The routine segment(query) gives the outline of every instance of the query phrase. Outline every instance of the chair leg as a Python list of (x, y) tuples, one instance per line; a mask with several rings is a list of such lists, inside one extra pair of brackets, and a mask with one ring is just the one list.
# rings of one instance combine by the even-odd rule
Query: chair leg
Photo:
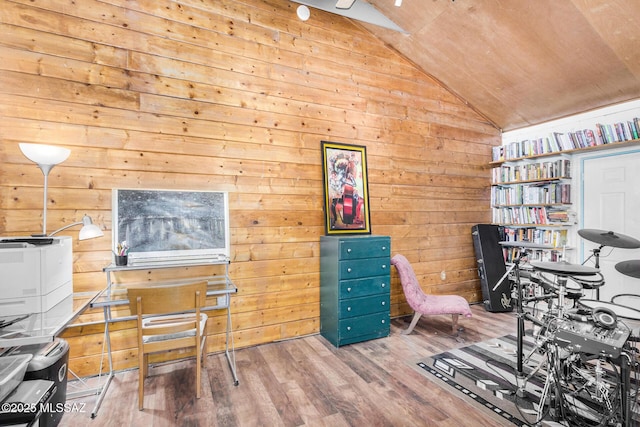
[(202, 347), (200, 351), (201, 353), (202, 362), (201, 362), (203, 367), (206, 367), (206, 361), (207, 355), (204, 351), (206, 347), (206, 336), (204, 336), (202, 340)]
[(143, 357), (143, 373), (145, 378), (148, 377), (149, 373), (149, 356), (148, 354), (144, 354)]
[(458, 330), (458, 323), (459, 315), (457, 314), (452, 314), (452, 332), (455, 336), (457, 334)]
[(145, 355), (142, 352), (142, 348), (139, 351), (139, 375), (138, 396), (139, 410), (143, 410), (144, 398), (144, 386), (146, 361)]
[(201, 359), (202, 359), (200, 351), (196, 351), (196, 398), (200, 399), (201, 395)]
[(406, 335), (410, 334), (413, 330), (421, 316), (421, 313), (416, 312), (415, 311), (414, 316), (409, 326), (406, 330), (401, 331), (401, 334)]

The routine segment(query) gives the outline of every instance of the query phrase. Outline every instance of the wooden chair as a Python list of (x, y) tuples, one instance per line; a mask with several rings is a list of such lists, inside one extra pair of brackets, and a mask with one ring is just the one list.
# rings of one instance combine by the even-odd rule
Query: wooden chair
[(391, 264), (395, 266), (399, 274), (400, 279), (407, 302), (415, 313), (410, 325), (402, 334), (410, 334), (422, 315), (452, 315), (452, 333), (457, 336), (458, 328), (458, 318), (460, 314), (466, 317), (471, 317), (472, 315), (469, 304), (463, 297), (455, 295), (429, 295), (425, 294), (420, 285), (410, 263), (403, 255), (397, 254), (391, 260)]
[(201, 367), (205, 364), (202, 355), (206, 340), (205, 328), (208, 316), (200, 311), (206, 302), (207, 281), (195, 283), (178, 285), (141, 287), (128, 289), (129, 306), (132, 314), (137, 316), (139, 372), (139, 394), (138, 398), (139, 410), (143, 410), (144, 396), (144, 381), (148, 374), (148, 357), (150, 353), (162, 352), (189, 347), (196, 347), (196, 397), (200, 399), (201, 383)]

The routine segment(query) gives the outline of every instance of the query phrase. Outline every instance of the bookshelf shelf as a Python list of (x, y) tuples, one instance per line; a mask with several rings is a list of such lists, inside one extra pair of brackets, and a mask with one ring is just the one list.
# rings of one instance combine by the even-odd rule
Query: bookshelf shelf
[(571, 206), (571, 203), (533, 203), (531, 204), (503, 204), (505, 205), (499, 204), (493, 205), (494, 208), (502, 208), (525, 207), (566, 207)]
[(564, 180), (570, 180), (570, 177), (560, 177), (556, 178), (537, 179), (527, 180), (512, 181), (498, 182), (493, 182), (492, 185), (499, 186), (509, 186), (521, 184), (540, 184), (547, 183), (556, 182)]
[(498, 166), (507, 163), (515, 163), (523, 161), (565, 155), (579, 154), (594, 151), (606, 150), (616, 148), (640, 145), (640, 139), (634, 139), (632, 140), (607, 143), (605, 144), (559, 151), (554, 151), (531, 155), (526, 156), (522, 156), (499, 160), (494, 160), (488, 164), (491, 166)]
[(531, 242), (523, 241), (502, 241), (498, 243), (503, 247), (518, 248), (528, 249), (549, 250), (563, 251), (561, 250), (572, 250), (572, 247), (559, 247), (548, 244), (540, 244)]
[(548, 223), (544, 224), (530, 223), (517, 224), (513, 223), (494, 223), (494, 225), (502, 226), (503, 227), (516, 229), (519, 228), (534, 228), (538, 229), (557, 228), (565, 228), (571, 225), (570, 224), (558, 223)]

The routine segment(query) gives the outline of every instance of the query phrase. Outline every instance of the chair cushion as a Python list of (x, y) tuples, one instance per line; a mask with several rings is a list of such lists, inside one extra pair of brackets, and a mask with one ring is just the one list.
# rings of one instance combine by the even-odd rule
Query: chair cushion
[[(193, 336), (197, 335), (194, 327), (193, 329), (188, 330), (177, 333), (160, 335), (143, 335), (143, 342), (146, 343), (164, 341)], [(176, 319), (175, 324), (183, 323), (179, 320), (184, 319), (185, 315), (183, 314), (176, 314), (174, 315), (168, 315), (148, 317), (143, 319), (143, 328), (152, 328), (154, 327), (149, 325), (162, 319), (162, 327), (172, 326), (172, 324), (166, 320)], [(200, 329), (202, 335), (204, 331), (208, 317), (205, 313), (200, 313)]]
[(391, 260), (391, 264), (395, 266), (398, 272), (407, 302), (413, 310), (419, 313), (427, 315), (446, 314), (457, 314), (471, 317), (472, 315), (468, 302), (463, 297), (455, 295), (429, 295), (425, 294), (421, 287), (410, 263), (403, 255), (397, 254)]
[(427, 295), (415, 311), (417, 311), (423, 314), (431, 315), (442, 314), (459, 314), (470, 318), (472, 314), (467, 300), (460, 296), (454, 295)]

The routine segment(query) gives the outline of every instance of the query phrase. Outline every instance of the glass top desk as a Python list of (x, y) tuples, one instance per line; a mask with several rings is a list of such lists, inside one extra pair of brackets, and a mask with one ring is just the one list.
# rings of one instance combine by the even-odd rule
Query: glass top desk
[(0, 323), (16, 321), (15, 322), (0, 329), (0, 348), (39, 344), (50, 342), (84, 311), (96, 295), (95, 293), (86, 293), (69, 295), (49, 310), (45, 312), (37, 312), (22, 316), (17, 315), (7, 316), (0, 316)]
[[(226, 309), (227, 320), (226, 329), (225, 353), (234, 381), (234, 385), (239, 385), (236, 370), (231, 322), (230, 303), (230, 295), (237, 293), (237, 288), (230, 279), (228, 273), (229, 259), (204, 259), (187, 261), (140, 264), (121, 266), (111, 264), (103, 269), (107, 278), (107, 287), (96, 296), (90, 303), (91, 308), (103, 308), (105, 324), (105, 340), (107, 352), (109, 371), (104, 384), (97, 390), (98, 399), (91, 417), (95, 418), (103, 398), (114, 375), (111, 344), (109, 330), (109, 323), (135, 319), (128, 310), (127, 287), (136, 286), (156, 286), (207, 281), (207, 305), (201, 309), (205, 311)], [(218, 275), (192, 276), (150, 281), (137, 278), (131, 281), (124, 279), (115, 284), (112, 275), (117, 274), (166, 269), (175, 269), (189, 267), (221, 266), (222, 264), (225, 268), (224, 274)]]
[[(229, 304), (229, 295), (237, 292), (237, 289), (228, 276), (223, 277), (209, 276), (187, 278), (178, 280), (168, 280), (148, 282), (132, 282), (125, 285), (109, 286), (100, 292), (90, 301), (89, 305), (93, 308), (101, 308), (128, 307), (129, 303), (127, 296), (127, 287), (138, 286), (159, 287), (165, 285), (170, 285), (194, 283), (203, 281), (207, 281), (207, 305), (200, 310), (211, 310), (227, 308)], [(130, 320), (137, 318), (131, 315), (121, 316), (113, 316), (110, 311), (108, 318), (110, 322)], [(156, 266), (152, 268), (160, 268)]]

